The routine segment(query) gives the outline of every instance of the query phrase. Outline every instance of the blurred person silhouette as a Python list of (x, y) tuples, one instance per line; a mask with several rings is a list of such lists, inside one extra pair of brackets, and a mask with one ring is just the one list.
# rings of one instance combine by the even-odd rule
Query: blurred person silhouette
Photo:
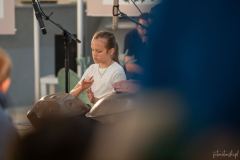
[[(240, 49), (238, 43), (240, 39), (240, 30), (238, 30), (240, 22), (235, 19), (239, 19), (240, 11), (237, 9), (240, 3), (237, 1), (228, 1), (224, 0), (218, 1), (193, 1), (187, 0), (179, 2), (172, 0), (168, 1), (163, 1), (159, 6), (159, 11), (155, 11), (159, 18), (152, 22), (149, 33), (149, 51), (145, 61), (144, 69), (147, 69), (142, 78), (142, 82), (146, 89), (173, 89), (185, 98), (191, 108), (194, 115), (195, 122), (201, 122), (204, 126), (211, 123), (203, 123), (208, 121), (223, 122), (238, 119), (234, 111), (239, 104), (237, 100), (239, 96), (237, 93), (240, 88), (239, 82), (240, 78), (240, 64), (238, 61), (240, 57)], [(184, 10), (181, 12), (177, 11)]]
[(42, 121), (40, 126), (31, 132), (30, 132), (22, 137), (17, 154), (15, 156), (15, 160), (54, 160), (52, 159), (61, 160), (75, 160), (86, 159), (91, 149), (92, 144), (94, 139), (94, 134), (96, 133), (97, 123), (93, 120), (87, 118), (83, 116), (73, 117), (64, 117), (52, 118), (50, 117)]
[[(181, 134), (176, 135), (175, 138), (168, 140), (170, 144), (172, 151), (167, 154), (158, 151), (165, 146), (156, 145), (155, 152), (149, 152), (153, 159), (159, 159), (169, 155), (168, 159), (187, 159), (187, 155), (192, 151), (186, 153), (186, 148), (194, 148), (200, 141), (202, 145), (191, 153), (199, 153), (189, 159), (197, 158), (197, 155), (205, 156), (208, 155), (208, 159), (212, 159), (212, 154), (218, 146), (220, 149), (225, 147), (235, 149), (239, 144), (239, 135), (240, 122), (239, 115), (240, 65), (240, 49), (239, 45), (240, 39), (240, 9), (240, 2), (235, 0), (215, 0), (211, 1), (203, 0), (185, 0), (181, 1), (173, 0), (163, 0), (153, 9), (151, 15), (153, 16), (152, 23), (149, 30), (149, 42), (148, 51), (144, 60), (143, 67), (145, 72), (141, 79), (142, 85), (145, 91), (153, 91), (157, 94), (155, 101), (158, 102), (158, 92), (170, 92), (179, 95), (185, 103), (183, 109), (187, 114), (181, 126)], [(225, 136), (219, 136), (223, 139), (215, 138), (209, 138), (220, 133)], [(209, 149), (208, 152), (203, 152), (204, 147)], [(154, 107), (162, 107), (156, 104)], [(160, 138), (156, 143), (161, 142)]]
[(92, 103), (94, 103), (99, 99), (107, 95), (111, 94), (115, 92), (113, 87), (112, 85), (116, 82), (127, 79), (125, 73), (123, 69), (118, 62), (118, 45), (115, 37), (113, 33), (105, 31), (100, 31), (95, 33), (91, 41), (92, 55), (94, 62), (94, 64), (90, 65), (83, 75), (81, 79), (75, 87), (71, 90), (70, 94), (74, 95), (72, 96), (77, 96), (82, 92), (86, 90), (88, 91), (88, 95), (89, 99)]
[(125, 65), (124, 65), (128, 79), (136, 79), (140, 78), (138, 76), (142, 74), (142, 63), (144, 58), (143, 56), (145, 55), (143, 51), (141, 50), (144, 50), (147, 44), (148, 38), (147, 32), (147, 28), (150, 22), (149, 15), (148, 13), (143, 13), (137, 18), (137, 22), (140, 23), (136, 25), (136, 27), (127, 33), (124, 40), (124, 53), (126, 53), (126, 57), (125, 55), (124, 60)]
[(4, 50), (0, 48), (0, 159), (3, 160), (9, 160), (13, 158), (12, 156), (18, 141), (18, 134), (9, 116), (5, 110), (7, 101), (6, 94), (9, 88), (11, 81), (10, 75), (11, 73), (12, 63), (10, 58)]
[(124, 67), (127, 77), (128, 80), (124, 80), (117, 82), (113, 84), (114, 89), (118, 92), (125, 93), (138, 93), (141, 87), (138, 81), (142, 75), (143, 74), (143, 70), (142, 65), (144, 57), (146, 53), (146, 49), (148, 40), (148, 27), (151, 21), (149, 13), (144, 13), (137, 17), (137, 22), (140, 24), (136, 24), (136, 27), (128, 32), (125, 37), (124, 42), (124, 53), (127, 53), (124, 57)]
[(0, 159), (3, 160), (12, 160), (13, 158), (13, 156), (17, 148), (18, 143), (19, 139), (19, 136), (15, 127), (10, 119), (10, 118), (2, 108), (0, 106)]
[(10, 74), (11, 74), (12, 64), (10, 59), (6, 52), (2, 49), (0, 47), (0, 106), (3, 110), (4, 109), (7, 107), (7, 103), (8, 101), (6, 95), (11, 83), (11, 79)]

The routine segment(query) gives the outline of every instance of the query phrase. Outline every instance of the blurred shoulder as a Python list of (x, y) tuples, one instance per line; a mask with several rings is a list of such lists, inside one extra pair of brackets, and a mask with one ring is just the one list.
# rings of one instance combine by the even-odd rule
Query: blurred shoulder
[(88, 70), (93, 70), (98, 68), (98, 64), (94, 64), (96, 63), (92, 64), (88, 67)]
[(115, 74), (120, 74), (118, 73), (123, 74), (125, 75), (125, 72), (123, 68), (119, 63), (115, 62), (112, 64), (112, 69)]

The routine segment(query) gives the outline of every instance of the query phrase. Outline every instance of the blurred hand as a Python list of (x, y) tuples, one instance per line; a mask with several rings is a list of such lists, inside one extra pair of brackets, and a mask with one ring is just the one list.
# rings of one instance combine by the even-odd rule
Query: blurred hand
[(118, 82), (117, 82), (113, 84), (113, 88), (114, 88), (116, 92), (131, 93), (136, 93), (139, 89), (140, 88), (138, 84), (134, 81), (130, 80), (123, 80)]
[(85, 90), (89, 88), (90, 88), (94, 81), (93, 78), (93, 76), (87, 79), (85, 79), (80, 83), (82, 84), (78, 83), (70, 92), (70, 94), (74, 96), (79, 96), (80, 93)]
[(83, 81), (81, 83), (82, 90), (89, 89), (87, 88), (91, 87), (92, 83), (93, 85), (94, 79), (93, 81), (93, 76), (91, 76), (91, 77), (87, 79), (83, 79)]
[(135, 73), (142, 73), (143, 72), (141, 67), (137, 64), (134, 62), (138, 61), (136, 59), (135, 60), (133, 56), (126, 56), (124, 57), (125, 67), (128, 72)]
[(94, 94), (91, 89), (90, 87), (87, 91), (87, 94), (89, 99), (91, 103), (95, 103), (96, 101), (96, 97), (95, 99)]

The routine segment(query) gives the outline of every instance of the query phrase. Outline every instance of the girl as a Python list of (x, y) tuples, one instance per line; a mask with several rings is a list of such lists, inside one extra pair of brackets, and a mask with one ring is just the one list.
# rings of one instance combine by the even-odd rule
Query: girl
[(105, 96), (114, 92), (114, 89), (112, 85), (116, 82), (127, 79), (125, 73), (123, 69), (118, 63), (118, 46), (115, 38), (113, 34), (109, 32), (104, 31), (100, 31), (100, 32), (95, 33), (91, 41), (92, 57), (95, 64), (90, 65), (83, 75), (81, 79), (75, 87), (71, 90), (70, 94), (74, 96), (79, 96), (80, 93), (87, 89), (88, 89), (88, 97), (91, 102), (94, 103), (99, 99)]

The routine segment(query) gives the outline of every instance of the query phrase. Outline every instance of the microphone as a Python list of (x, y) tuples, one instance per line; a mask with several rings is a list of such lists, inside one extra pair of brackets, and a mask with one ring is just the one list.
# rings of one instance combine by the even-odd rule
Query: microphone
[(119, 0), (114, 0), (113, 3), (113, 8), (112, 12), (113, 16), (112, 21), (112, 28), (114, 31), (117, 30), (118, 26), (118, 19), (119, 13), (118, 15), (119, 7)]
[(47, 32), (47, 31), (44, 24), (42, 17), (42, 15), (40, 9), (38, 5), (35, 1), (36, 0), (32, 0), (32, 4), (35, 12), (35, 15), (38, 21), (40, 28), (42, 32), (42, 34), (46, 34)]

